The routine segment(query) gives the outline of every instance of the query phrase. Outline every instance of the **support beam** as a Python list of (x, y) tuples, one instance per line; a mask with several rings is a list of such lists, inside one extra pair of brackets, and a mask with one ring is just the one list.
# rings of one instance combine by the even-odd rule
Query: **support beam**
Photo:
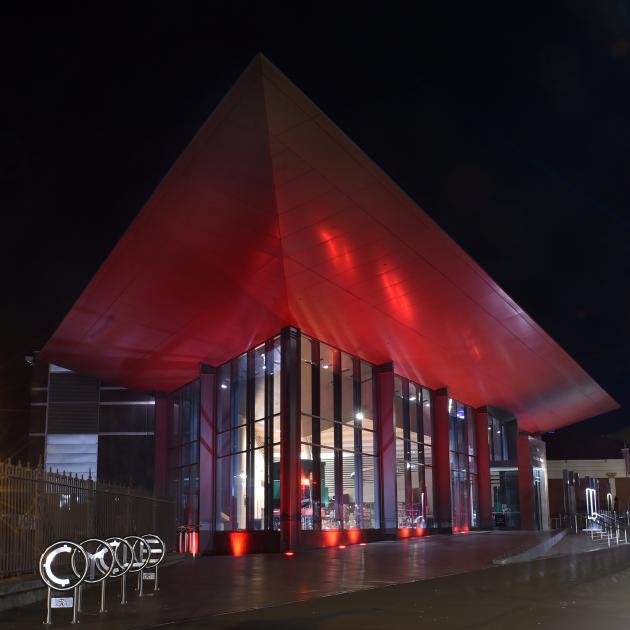
[(533, 489), (533, 478), (529, 439), (529, 434), (518, 429), (517, 453), (519, 480), (519, 493), (521, 524), (521, 529), (535, 529)]
[(154, 491), (157, 496), (166, 496), (167, 492), (168, 464), (168, 422), (169, 400), (165, 395), (157, 394), (155, 396), (154, 435)]
[(300, 393), (300, 331), (293, 327), (287, 327), (281, 331), (281, 412), (280, 416), (281, 432), (281, 445), (280, 466), (281, 470), (280, 527), (280, 550), (292, 550), (298, 548), (301, 519), (300, 492), (300, 415), (301, 408)]
[(199, 433), (200, 437), (199, 460), (200, 493), (199, 498), (199, 553), (210, 553), (213, 549), (214, 517), (215, 458), (216, 412), (216, 368), (203, 364), (200, 367), (200, 422)]
[(492, 526), (492, 510), (491, 491), (490, 468), (490, 454), (488, 436), (488, 414), (486, 409), (483, 408), (475, 411), (475, 422), (478, 476), (478, 493), (479, 527), (483, 529), (490, 529)]
[(449, 441), (448, 393), (446, 387), (434, 392), (433, 400), (434, 424), (434, 474), (436, 493), (436, 504), (435, 508), (436, 524), (439, 530), (446, 531), (452, 531), (451, 484)]
[(393, 363), (389, 362), (376, 367), (377, 399), (378, 420), (377, 424), (380, 455), (379, 459), (381, 486), (381, 529), (386, 534), (395, 534), (397, 526), (396, 491), (396, 458), (394, 424), (394, 374)]

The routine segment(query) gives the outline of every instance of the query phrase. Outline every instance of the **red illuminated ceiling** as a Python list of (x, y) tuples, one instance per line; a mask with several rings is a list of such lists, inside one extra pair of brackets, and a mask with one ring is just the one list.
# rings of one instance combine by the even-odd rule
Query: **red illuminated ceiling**
[(134, 388), (170, 391), (196, 378), (200, 361), (218, 366), (291, 323), (314, 336), (375, 363), (393, 360), (397, 372), (433, 388), (448, 386), (450, 394), (473, 406), (493, 405), (513, 411), (527, 430), (548, 430), (614, 409), (617, 405), (483, 270), (265, 58), (256, 58), (182, 154), (49, 341), (43, 353), (52, 362)]

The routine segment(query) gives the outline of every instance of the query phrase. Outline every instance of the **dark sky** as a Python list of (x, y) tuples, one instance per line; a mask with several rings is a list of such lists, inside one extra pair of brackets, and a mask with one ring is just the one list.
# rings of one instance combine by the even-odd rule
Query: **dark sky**
[[(297, 4), (287, 12), (271, 12), (271, 3), (215, 3), (201, 12), (170, 2), (171, 11), (154, 6), (138, 17), (111, 11), (1, 18), (3, 129), (0, 160), (0, 206), (2, 214), (0, 257), (0, 409), (20, 409), (28, 403), (28, 374), (22, 355), (43, 345), (174, 160), (256, 52), (261, 50), (452, 236), (486, 271), (624, 407), (630, 406), (630, 261), (630, 3), (558, 1), (537, 4), (438, 3), (410, 14), (386, 2), (373, 14), (358, 4)], [(630, 423), (623, 409), (579, 427), (606, 433)], [(5, 428), (11, 415), (0, 415)]]

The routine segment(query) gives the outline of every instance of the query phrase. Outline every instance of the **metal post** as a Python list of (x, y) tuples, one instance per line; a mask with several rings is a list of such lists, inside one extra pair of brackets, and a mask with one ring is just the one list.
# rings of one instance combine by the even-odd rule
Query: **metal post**
[(49, 586), (47, 589), (47, 608), (46, 619), (43, 623), (46, 625), (51, 625), (52, 623), (51, 599), (52, 595), (51, 589)]
[(121, 582), (121, 605), (123, 605), (127, 604), (126, 591), (126, 573), (122, 575)]
[(73, 608), (73, 613), (72, 624), (78, 623), (79, 602), (79, 598), (81, 591), (81, 586), (77, 587), (74, 587)]
[(83, 585), (81, 584), (77, 587), (75, 587), (75, 597), (77, 610), (78, 612), (82, 612), (82, 599)]
[(143, 576), (143, 569), (138, 572), (138, 597), (143, 597), (143, 581), (144, 583)]
[(100, 606), (99, 613), (105, 613), (108, 611), (105, 609), (106, 587), (106, 581), (104, 578), (101, 582), (101, 601)]
[(155, 569), (155, 576), (154, 591), (158, 591), (159, 590), (158, 581), (158, 566), (156, 566)]

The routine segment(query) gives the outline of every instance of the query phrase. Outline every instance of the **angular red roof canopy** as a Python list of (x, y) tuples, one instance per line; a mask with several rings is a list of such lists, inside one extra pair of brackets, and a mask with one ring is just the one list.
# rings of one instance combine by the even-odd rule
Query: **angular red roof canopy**
[(44, 348), (44, 356), (51, 362), (136, 389), (171, 391), (196, 378), (200, 362), (219, 365), (289, 325), (376, 364), (393, 360), (397, 372), (434, 389), (447, 386), (452, 396), (474, 406), (492, 405), (512, 411), (527, 431), (546, 431), (615, 409), (619, 405), (496, 284), (496, 283), (309, 100), (262, 55), (256, 57), (168, 173)]

